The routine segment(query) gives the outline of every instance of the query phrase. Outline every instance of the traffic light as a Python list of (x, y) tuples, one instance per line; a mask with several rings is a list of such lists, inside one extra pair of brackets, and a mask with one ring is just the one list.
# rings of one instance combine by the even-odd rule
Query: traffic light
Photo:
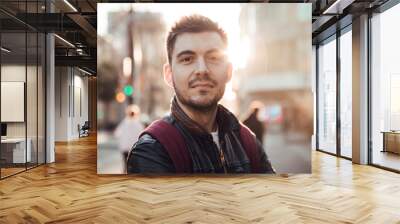
[(124, 102), (126, 98), (124, 94), (125, 93), (119, 92), (116, 94), (116, 98), (117, 102), (122, 103)]
[(133, 93), (133, 89), (132, 85), (125, 85), (123, 89), (124, 94), (127, 96), (131, 96)]

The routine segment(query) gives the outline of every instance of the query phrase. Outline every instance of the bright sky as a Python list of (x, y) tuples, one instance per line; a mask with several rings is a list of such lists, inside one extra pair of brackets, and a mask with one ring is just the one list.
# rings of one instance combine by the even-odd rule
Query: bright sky
[(167, 30), (176, 21), (181, 17), (187, 15), (194, 14), (194, 13), (206, 16), (215, 21), (224, 29), (228, 36), (229, 45), (228, 50), (228, 54), (232, 62), (235, 69), (244, 67), (245, 65), (248, 54), (248, 40), (244, 40), (240, 41), (240, 36), (239, 19), (241, 7), (239, 3), (232, 3), (228, 4), (224, 3), (158, 3), (136, 3), (132, 4), (128, 3), (98, 3), (98, 34), (102, 36), (106, 35), (108, 23), (107, 18), (107, 14), (114, 11), (128, 11), (132, 5), (134, 11), (148, 11), (161, 13), (167, 25)]

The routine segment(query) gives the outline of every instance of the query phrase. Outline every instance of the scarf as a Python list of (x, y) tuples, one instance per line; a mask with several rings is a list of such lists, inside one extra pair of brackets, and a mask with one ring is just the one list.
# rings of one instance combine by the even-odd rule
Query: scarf
[(216, 119), (221, 150), (224, 156), (225, 164), (222, 164), (220, 156), (220, 151), (213, 141), (211, 134), (207, 132), (204, 128), (194, 121), (186, 114), (184, 112), (178, 103), (176, 97), (174, 97), (171, 104), (171, 116), (176, 120), (176, 125), (184, 137), (190, 155), (191, 155), (194, 173), (220, 173), (224, 172), (233, 173), (237, 173), (250, 172), (250, 163), (241, 143), (240, 134), (240, 124), (236, 117), (227, 109), (221, 105), (218, 105)]

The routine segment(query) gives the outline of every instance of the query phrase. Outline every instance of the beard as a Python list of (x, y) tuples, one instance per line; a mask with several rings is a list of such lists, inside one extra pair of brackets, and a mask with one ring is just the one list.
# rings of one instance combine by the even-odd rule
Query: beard
[(175, 94), (179, 102), (188, 107), (194, 110), (202, 112), (207, 112), (215, 110), (215, 109), (218, 105), (218, 103), (222, 97), (224, 92), (223, 88), (222, 91), (218, 91), (215, 95), (208, 99), (204, 100), (200, 99), (198, 100), (195, 98), (200, 98), (209, 93), (200, 91), (199, 96), (189, 96), (188, 94), (184, 94), (177, 88), (175, 83), (173, 83), (173, 87), (175, 91)]

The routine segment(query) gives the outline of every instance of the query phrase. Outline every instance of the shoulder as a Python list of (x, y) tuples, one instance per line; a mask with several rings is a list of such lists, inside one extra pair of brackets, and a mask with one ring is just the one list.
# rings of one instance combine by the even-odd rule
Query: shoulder
[(161, 153), (161, 154), (165, 152), (166, 154), (166, 151), (162, 145), (159, 141), (148, 134), (143, 134), (133, 146), (132, 148), (132, 152), (137, 152), (156, 153), (158, 152)]
[[(172, 117), (171, 116), (167, 116), (163, 118), (155, 121), (150, 124), (144, 131), (141, 135), (136, 143), (133, 148), (138, 147), (146, 146), (146, 147), (150, 146), (152, 147), (159, 148), (159, 147), (163, 148), (163, 147), (159, 140), (156, 140), (159, 138), (155, 138), (160, 135), (167, 134), (168, 132), (167, 128), (166, 127), (170, 128), (174, 128), (171, 126), (174, 126), (174, 121)], [(152, 137), (155, 135), (156, 137)], [(166, 151), (165, 148), (164, 151)]]
[(133, 146), (129, 154), (127, 162), (127, 167), (128, 173), (163, 173), (176, 172), (172, 161), (167, 152), (160, 142), (148, 134), (143, 134), (139, 139)]
[(173, 123), (174, 121), (169, 117), (164, 117), (164, 118), (156, 121), (152, 123), (143, 131), (138, 140), (134, 145), (132, 149), (132, 153), (145, 153), (150, 155), (156, 155), (169, 158), (169, 154), (167, 149), (162, 145), (169, 141), (165, 141), (170, 138), (175, 139), (178, 131)]

